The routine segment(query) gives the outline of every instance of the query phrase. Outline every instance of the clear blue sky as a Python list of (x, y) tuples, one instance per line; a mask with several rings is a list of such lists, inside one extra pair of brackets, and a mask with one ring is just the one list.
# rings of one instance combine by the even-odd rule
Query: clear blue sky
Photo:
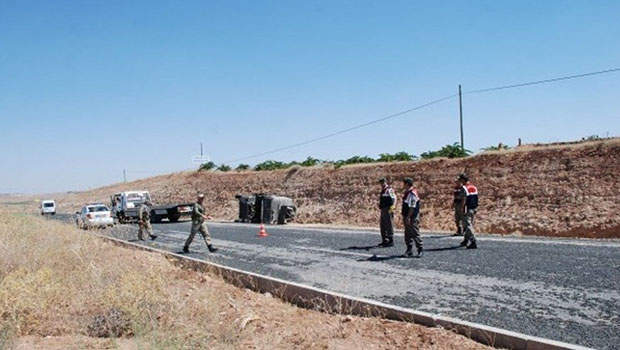
[[(394, 113), (456, 92), (459, 83), (468, 90), (620, 67), (620, 1), (160, 1), (0, 1), (0, 163), (0, 192), (42, 192), (86, 189), (122, 180), (122, 169), (127, 168), (129, 180), (150, 175), (139, 171), (172, 171), (192, 168), (190, 157), (199, 153), (199, 142), (204, 141), (206, 152), (216, 164), (305, 140)], [(581, 79), (464, 97), (465, 146), (472, 150), (499, 143), (514, 144), (520, 136), (527, 143), (577, 139), (594, 134), (620, 135), (620, 72)], [(296, 149), (246, 161), (251, 164), (267, 159), (290, 160), (311, 156), (328, 159), (402, 151), (416, 154), (458, 141), (458, 100), (452, 100), (376, 125)]]

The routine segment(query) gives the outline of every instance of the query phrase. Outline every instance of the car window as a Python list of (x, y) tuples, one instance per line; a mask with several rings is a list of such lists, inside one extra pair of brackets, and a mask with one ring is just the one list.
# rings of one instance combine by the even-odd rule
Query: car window
[(90, 206), (92, 207), (88, 207), (88, 211), (91, 212), (102, 212), (109, 211), (109, 209), (105, 206)]
[(54, 207), (54, 203), (44, 203), (44, 207)]

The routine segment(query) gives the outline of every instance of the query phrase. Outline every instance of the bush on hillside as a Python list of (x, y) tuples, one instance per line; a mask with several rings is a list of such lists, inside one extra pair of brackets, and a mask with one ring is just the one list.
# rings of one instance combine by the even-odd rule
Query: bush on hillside
[(273, 170), (282, 169), (288, 168), (291, 164), (273, 160), (268, 160), (258, 164), (254, 167), (254, 170), (259, 171)]
[(223, 164), (222, 164), (216, 169), (223, 172), (227, 172), (231, 170), (232, 168), (230, 166)]
[(382, 153), (380, 154), (378, 159), (376, 160), (379, 162), (384, 162), (405, 161), (411, 161), (416, 159), (417, 157), (413, 155), (403, 151), (404, 152), (399, 152), (392, 154), (386, 153)]
[(318, 165), (324, 162), (320, 160), (309, 156), (308, 156), (306, 160), (302, 161), (299, 165), (306, 167), (310, 167)]
[(341, 167), (345, 165), (357, 164), (366, 163), (372, 163), (376, 160), (372, 158), (367, 156), (354, 156), (345, 160), (339, 160), (335, 162), (334, 161), (334, 166), (337, 168)]
[(428, 159), (440, 157), (451, 158), (457, 158), (466, 157), (473, 153), (469, 150), (461, 148), (459, 144), (455, 142), (455, 143), (451, 145), (447, 145), (436, 151), (428, 151), (421, 154), (421, 159)]
[(240, 164), (234, 169), (238, 171), (249, 170), (250, 168), (250, 166), (246, 164)]
[(210, 161), (209, 162), (201, 164), (198, 170), (201, 171), (206, 171), (213, 170), (215, 167), (216, 169), (216, 164), (214, 162)]

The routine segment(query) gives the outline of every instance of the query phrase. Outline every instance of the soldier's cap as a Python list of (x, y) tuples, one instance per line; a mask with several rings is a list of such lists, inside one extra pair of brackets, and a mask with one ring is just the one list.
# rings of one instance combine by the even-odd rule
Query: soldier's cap
[(460, 173), (456, 179), (458, 180), (461, 180), (468, 181), (468, 177), (465, 173), (461, 173), (461, 175)]
[(413, 179), (409, 177), (407, 177), (403, 179), (403, 183), (405, 183), (411, 186), (412, 184), (413, 186)]
[(386, 182), (386, 178), (384, 177), (380, 177), (378, 180), (379, 183), (383, 183)]

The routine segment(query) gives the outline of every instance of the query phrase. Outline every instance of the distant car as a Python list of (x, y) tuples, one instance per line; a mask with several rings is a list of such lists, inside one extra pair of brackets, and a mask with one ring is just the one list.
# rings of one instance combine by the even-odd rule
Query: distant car
[(42, 200), (40, 207), (41, 211), (41, 215), (55, 215), (56, 211), (56, 205), (54, 200), (44, 200), (43, 202)]
[(112, 227), (114, 224), (114, 220), (108, 207), (103, 204), (96, 203), (94, 204), (88, 204), (82, 207), (80, 212), (76, 212), (76, 224), (78, 228), (85, 229), (97, 227), (98, 228)]

